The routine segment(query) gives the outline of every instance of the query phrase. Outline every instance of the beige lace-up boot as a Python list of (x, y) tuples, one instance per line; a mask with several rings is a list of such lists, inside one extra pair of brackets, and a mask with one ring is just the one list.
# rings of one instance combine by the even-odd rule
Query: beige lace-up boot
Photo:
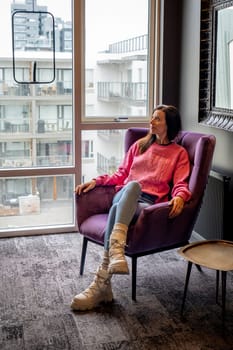
[(103, 261), (97, 271), (94, 279), (90, 286), (81, 293), (75, 296), (71, 304), (71, 309), (81, 311), (88, 310), (92, 309), (98, 306), (100, 303), (105, 302), (105, 303), (113, 301), (113, 295), (111, 285), (111, 274), (107, 271), (109, 262), (108, 252), (105, 251)]
[(110, 238), (109, 259), (110, 259), (108, 270), (110, 274), (129, 274), (129, 270), (127, 262), (125, 256), (125, 249), (127, 232), (128, 228), (126, 225), (117, 223), (118, 224), (115, 224), (111, 235)]

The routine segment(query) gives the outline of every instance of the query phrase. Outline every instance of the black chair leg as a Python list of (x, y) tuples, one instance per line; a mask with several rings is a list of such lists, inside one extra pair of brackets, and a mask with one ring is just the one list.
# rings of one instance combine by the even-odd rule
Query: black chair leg
[(85, 263), (86, 253), (88, 241), (89, 240), (85, 237), (83, 237), (82, 251), (81, 254), (80, 270), (80, 275), (83, 275), (84, 267)]
[(136, 287), (137, 271), (137, 257), (132, 257), (132, 300), (136, 301)]

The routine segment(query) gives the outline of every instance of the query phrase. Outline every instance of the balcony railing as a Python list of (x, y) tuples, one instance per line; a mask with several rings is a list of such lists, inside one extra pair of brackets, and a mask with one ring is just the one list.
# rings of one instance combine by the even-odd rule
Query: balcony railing
[(38, 84), (36, 88), (36, 95), (41, 96), (47, 96), (66, 95), (72, 95), (72, 82), (70, 81), (57, 81), (51, 84)]
[(29, 131), (29, 123), (25, 122), (21, 123), (14, 123), (7, 121), (5, 121), (3, 125), (4, 126), (0, 125), (0, 132), (13, 133), (28, 133)]
[(12, 80), (8, 81), (1, 81), (0, 84), (0, 96), (29, 96), (30, 94), (30, 86), (27, 84), (18, 84), (16, 83)]
[(116, 170), (118, 167), (120, 163), (120, 160), (115, 158), (116, 157), (112, 157), (109, 159), (102, 155), (101, 153), (97, 152), (97, 169), (100, 174), (106, 173), (111, 174), (113, 174)]
[(39, 166), (68, 166), (72, 165), (72, 156), (70, 155), (51, 155), (47, 156), (37, 156), (34, 162), (31, 157), (22, 157), (16, 158), (12, 156), (7, 158), (0, 157), (0, 166), (3, 168), (11, 168)]
[(146, 35), (143, 35), (135, 37), (129, 39), (114, 43), (109, 45), (109, 53), (125, 53), (130, 52), (143, 50), (147, 49), (148, 45), (148, 35), (144, 34)]
[(19, 157), (19, 158), (8, 156), (6, 160), (6, 157), (0, 157), (0, 165), (2, 168), (6, 168), (25, 167), (31, 167), (32, 165), (32, 159), (27, 156), (23, 157)]
[(0, 84), (0, 96), (4, 96), (8, 97), (13, 96), (33, 96), (34, 94), (37, 96), (49, 96), (72, 95), (72, 82), (70, 81), (57, 81), (53, 83), (49, 84), (37, 84), (35, 88), (35, 93), (31, 84), (18, 84), (12, 80), (8, 80), (10, 81), (1, 81)]
[(147, 99), (147, 83), (139, 82), (134, 83), (124, 82), (98, 82), (97, 86), (98, 88), (98, 99), (101, 100), (109, 101), (124, 100), (129, 100), (134, 103), (138, 103), (142, 104), (146, 103)]
[(35, 165), (40, 166), (68, 166), (72, 165), (72, 155), (50, 155), (48, 156), (39, 156), (36, 158), (37, 164)]
[[(39, 134), (43, 133), (60, 132), (67, 132), (67, 131), (71, 132), (72, 130), (72, 121), (67, 121), (65, 120), (61, 123), (59, 119), (51, 121), (47, 120), (38, 120), (37, 123), (36, 132)], [(26, 122), (18, 123), (13, 122), (4, 120), (6, 121), (1, 122), (0, 125), (0, 133), (14, 134), (17, 133), (32, 133), (32, 131), (29, 123)]]
[(108, 141), (111, 140), (115, 137), (115, 138), (119, 138), (120, 133), (121, 135), (121, 130), (117, 130), (113, 129), (114, 130), (97, 130), (97, 135), (103, 139)]

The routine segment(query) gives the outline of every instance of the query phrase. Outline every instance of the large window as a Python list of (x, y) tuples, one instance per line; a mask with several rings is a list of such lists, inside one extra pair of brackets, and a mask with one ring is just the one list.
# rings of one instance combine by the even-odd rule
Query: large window
[[(0, 236), (37, 233), (68, 232), (76, 230), (75, 217), (74, 189), (76, 184), (104, 173), (113, 173), (119, 165), (124, 154), (124, 140), (125, 130), (130, 126), (147, 126), (155, 95), (154, 84), (155, 41), (154, 32), (156, 0), (31, 0), (1, 0), (0, 27), (0, 41), (5, 43), (0, 48), (0, 216)], [(17, 59), (16, 74), (20, 81), (14, 81), (12, 60), (11, 15), (17, 10), (25, 11), (25, 15), (15, 17), (17, 26), (14, 30), (14, 47)], [(46, 79), (51, 78), (51, 47), (55, 48), (55, 80), (47, 84)], [(27, 30), (32, 22), (28, 13), (32, 11), (43, 12), (43, 16), (33, 16), (41, 19), (33, 25), (33, 31)], [(47, 11), (53, 14), (55, 22), (55, 36), (53, 41), (50, 26), (46, 16)], [(36, 48), (29, 45), (38, 36)], [(24, 29), (20, 28), (22, 19)]]

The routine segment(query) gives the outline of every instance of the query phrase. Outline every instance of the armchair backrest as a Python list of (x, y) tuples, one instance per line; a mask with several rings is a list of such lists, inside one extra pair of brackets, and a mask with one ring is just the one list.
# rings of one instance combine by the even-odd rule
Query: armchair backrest
[[(192, 194), (192, 199), (186, 204), (182, 214), (172, 220), (168, 220), (169, 206), (165, 203), (156, 204), (143, 210), (138, 218), (135, 226), (128, 234), (128, 242), (127, 253), (136, 252), (147, 251), (155, 249), (166, 249), (170, 246), (186, 244), (189, 241), (195, 222), (200, 210), (211, 166), (216, 140), (214, 136), (200, 133), (185, 131), (181, 131), (176, 140), (176, 142), (182, 145), (188, 151), (191, 167), (191, 171), (189, 181), (189, 187)], [(144, 128), (129, 128), (126, 134), (125, 141), (125, 150), (127, 151), (131, 144), (148, 133), (148, 129)]]
[(188, 152), (191, 165), (191, 172), (189, 182), (189, 188), (193, 194), (194, 198), (198, 199), (203, 196), (204, 191), (208, 180), (209, 173), (211, 168), (214, 150), (215, 149), (216, 139), (214, 135), (206, 134), (195, 132), (188, 132), (183, 131), (178, 139), (178, 143), (182, 145)]

